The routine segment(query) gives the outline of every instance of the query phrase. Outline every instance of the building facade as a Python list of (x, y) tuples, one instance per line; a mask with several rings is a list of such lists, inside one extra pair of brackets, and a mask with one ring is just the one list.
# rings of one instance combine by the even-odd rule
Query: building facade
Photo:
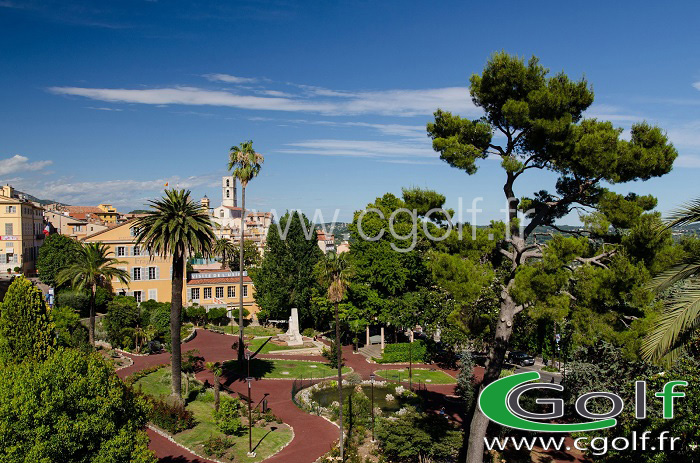
[(90, 221), (77, 219), (68, 215), (67, 210), (62, 212), (46, 210), (44, 216), (47, 222), (51, 224), (52, 231), (61, 234), (80, 240), (95, 233), (106, 230), (110, 227), (100, 221)]
[[(194, 272), (190, 274), (187, 283), (187, 299), (188, 305), (196, 303), (208, 309), (215, 307), (226, 307), (230, 316), (236, 316), (239, 305), (240, 275), (239, 271), (231, 271), (227, 269)], [(252, 281), (245, 271), (243, 274), (243, 304), (252, 318), (259, 310), (254, 298), (255, 289)]]
[[(136, 231), (133, 226), (135, 221), (131, 221), (83, 238), (85, 242), (101, 242), (108, 246), (111, 256), (125, 263), (117, 266), (129, 272), (131, 280), (127, 286), (115, 280), (112, 284), (114, 293), (132, 296), (139, 302), (150, 300), (155, 300), (159, 302), (170, 302), (172, 289), (171, 280), (171, 271), (172, 259), (158, 256), (151, 256), (141, 247), (136, 245)], [(184, 284), (183, 286), (183, 301), (185, 296)]]
[(36, 261), (40, 247), (43, 243), (45, 236), (43, 232), (45, 226), (44, 221), (43, 208), (38, 204), (28, 200), (26, 196), (18, 193), (9, 185), (5, 185), (0, 192), (0, 242), (0, 272), (6, 273), (18, 267), (22, 273), (32, 274), (36, 268)]

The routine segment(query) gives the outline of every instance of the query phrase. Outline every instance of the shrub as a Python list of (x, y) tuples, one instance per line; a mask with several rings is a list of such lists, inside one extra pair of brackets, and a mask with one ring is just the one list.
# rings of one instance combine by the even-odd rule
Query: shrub
[(56, 296), (55, 301), (55, 306), (66, 307), (73, 309), (81, 316), (87, 316), (89, 309), (89, 297), (87, 293), (79, 291), (67, 290), (60, 290)]
[(132, 345), (131, 339), (133, 338), (133, 329), (139, 322), (139, 311), (137, 303), (133, 297), (123, 296), (116, 296), (107, 306), (107, 313), (103, 321), (103, 326), (107, 334), (109, 342), (115, 345), (124, 347)]
[(210, 323), (220, 325), (228, 323), (227, 309), (222, 307), (216, 307), (210, 309), (207, 314), (207, 318)]
[(345, 376), (345, 379), (349, 385), (357, 385), (361, 384), (362, 380), (362, 376), (358, 373), (354, 372), (351, 372)]
[(21, 269), (19, 266), (15, 266), (17, 267), (13, 267), (15, 268), (13, 269), (15, 273), (20, 273)]
[(314, 329), (309, 327), (304, 329), (301, 334), (306, 337), (308, 337), (312, 338), (315, 336), (316, 332)]
[(418, 363), (427, 361), (427, 351), (425, 343), (421, 340), (416, 340), (412, 343), (406, 343), (388, 344), (385, 348), (382, 357), (373, 359), (378, 363), (398, 363), (409, 362), (409, 359)]
[(328, 364), (330, 368), (337, 369), (338, 367), (337, 354), (337, 350), (336, 343), (332, 340), (330, 348), (324, 348), (322, 351), (322, 356), (328, 360)]
[(243, 406), (240, 400), (236, 398), (223, 400), (220, 404), (218, 412), (215, 412), (214, 416), (219, 430), (225, 434), (230, 435), (238, 434), (243, 428), (241, 421), (241, 411)]
[(185, 408), (183, 404), (179, 403), (171, 403), (166, 401), (150, 398), (151, 408), (150, 421), (157, 426), (167, 431), (172, 434), (175, 434), (194, 427), (196, 423), (193, 413)]
[(186, 308), (185, 311), (188, 320), (196, 325), (200, 325), (204, 323), (207, 317), (207, 313), (205, 307), (201, 306), (195, 304)]
[(211, 437), (202, 443), (203, 449), (206, 456), (211, 456), (213, 455), (218, 458), (222, 458), (225, 454), (227, 450), (234, 446), (235, 442), (231, 438), (227, 437)]

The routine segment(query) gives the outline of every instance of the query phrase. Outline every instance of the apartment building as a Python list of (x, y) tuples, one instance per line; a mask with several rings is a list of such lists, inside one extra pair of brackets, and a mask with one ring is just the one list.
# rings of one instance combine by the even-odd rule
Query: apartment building
[(5, 273), (18, 267), (24, 273), (35, 273), (35, 265), (40, 247), (43, 243), (45, 236), (43, 232), (45, 226), (42, 206), (38, 204), (28, 200), (26, 196), (16, 192), (12, 186), (5, 184), (0, 192), (0, 240), (0, 271)]
[[(101, 242), (109, 247), (112, 257), (124, 262), (120, 267), (129, 273), (131, 280), (128, 285), (124, 285), (116, 280), (112, 282), (114, 293), (132, 296), (139, 302), (147, 300), (156, 300), (160, 302), (171, 302), (171, 273), (172, 259), (158, 256), (151, 256), (141, 247), (136, 245), (136, 230), (134, 226), (135, 221), (130, 221), (91, 235), (84, 238), (84, 242)], [(183, 285), (183, 301), (185, 296), (185, 291)]]
[(44, 210), (44, 216), (47, 222), (51, 224), (52, 231), (61, 234), (80, 240), (95, 233), (107, 230), (110, 226), (96, 220), (82, 220), (69, 216), (67, 211), (58, 211)]
[(70, 206), (59, 204), (51, 204), (46, 207), (46, 211), (59, 212), (63, 213), (77, 220), (93, 221), (98, 221), (107, 224), (115, 224), (119, 222), (120, 215), (115, 207), (108, 203), (104, 203), (97, 206)]

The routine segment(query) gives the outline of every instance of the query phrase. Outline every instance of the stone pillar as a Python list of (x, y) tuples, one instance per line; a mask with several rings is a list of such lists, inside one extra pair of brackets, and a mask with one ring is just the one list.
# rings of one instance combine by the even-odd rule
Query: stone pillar
[(366, 330), (366, 345), (369, 346), (370, 344), (370, 329), (369, 325), (367, 325)]
[(384, 328), (382, 325), (381, 330), (381, 334), (380, 332), (381, 340), (381, 350), (383, 351), (385, 347), (384, 334)]

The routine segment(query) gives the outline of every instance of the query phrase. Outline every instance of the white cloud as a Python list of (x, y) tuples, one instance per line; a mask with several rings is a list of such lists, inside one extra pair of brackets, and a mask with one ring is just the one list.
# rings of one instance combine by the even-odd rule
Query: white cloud
[(0, 175), (7, 175), (13, 173), (25, 171), (36, 171), (41, 170), (53, 163), (49, 160), (30, 162), (28, 157), (17, 154), (9, 158), (0, 159)]
[(700, 120), (696, 120), (668, 130), (669, 139), (677, 146), (688, 148), (700, 148)]
[(693, 87), (694, 87), (699, 90), (700, 90), (700, 80), (699, 82), (695, 82), (693, 85)]
[(258, 80), (254, 78), (248, 78), (219, 73), (213, 74), (206, 74), (202, 76), (207, 79), (214, 82), (220, 82), (237, 84), (246, 83), (253, 83)]
[[(186, 86), (176, 86), (147, 89), (63, 87), (50, 87), (49, 91), (58, 94), (79, 96), (95, 100), (117, 103), (160, 105), (202, 105), (232, 107), (241, 109), (298, 112), (311, 112), (329, 115), (349, 115), (372, 114), (390, 116), (407, 116), (430, 115), (438, 108), (463, 114), (475, 114), (480, 113), (470, 100), (467, 89), (463, 87), (451, 87), (428, 89), (415, 89), (342, 92), (314, 87), (309, 87), (305, 95), (299, 97), (275, 90), (267, 89), (250, 91), (244, 88), (239, 88), (235, 91), (217, 90)], [(233, 76), (228, 77), (242, 79)]]
[(362, 158), (392, 159), (398, 161), (420, 160), (437, 159), (439, 155), (431, 149), (430, 144), (408, 143), (400, 141), (372, 141), (329, 139), (317, 139), (286, 144), (292, 148), (281, 149), (277, 152), (293, 154), (308, 154), (326, 156), (357, 157)]

